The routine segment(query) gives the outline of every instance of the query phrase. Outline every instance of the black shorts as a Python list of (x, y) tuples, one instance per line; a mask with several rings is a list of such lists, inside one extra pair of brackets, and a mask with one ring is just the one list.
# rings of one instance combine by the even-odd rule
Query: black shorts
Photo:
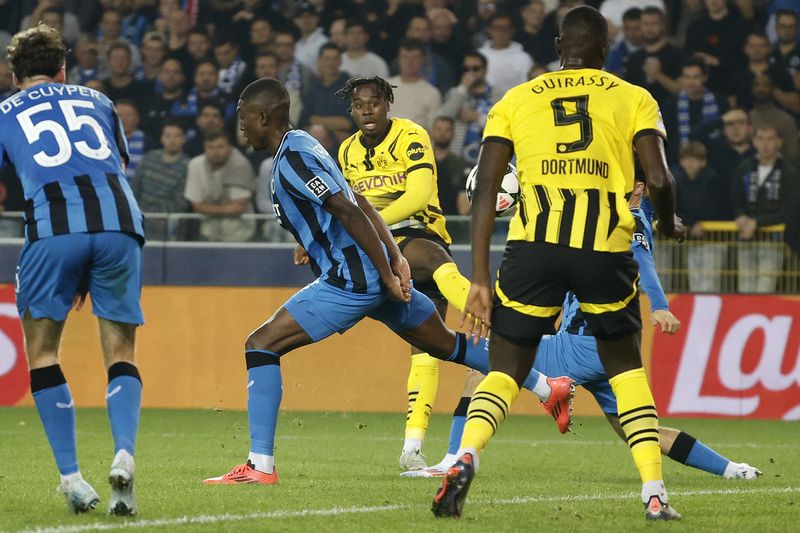
[(638, 266), (631, 251), (614, 253), (590, 251), (545, 243), (520, 241), (510, 241), (507, 246), (497, 279), (492, 317), (492, 331), (520, 344), (536, 344), (542, 335), (552, 333), (555, 320), (561, 310), (566, 293), (573, 290), (580, 303), (581, 310), (596, 338), (612, 340), (635, 332), (641, 329), (638, 293)]
[[(439, 235), (421, 229), (413, 228), (404, 228), (392, 231), (399, 248), (402, 254), (407, 245), (415, 239), (424, 239), (435, 243), (445, 250), (449, 257), (453, 257), (449, 247)], [(438, 306), (442, 303), (446, 305), (447, 301), (432, 278), (431, 279), (423, 283), (414, 283), (415, 288), (427, 296)]]

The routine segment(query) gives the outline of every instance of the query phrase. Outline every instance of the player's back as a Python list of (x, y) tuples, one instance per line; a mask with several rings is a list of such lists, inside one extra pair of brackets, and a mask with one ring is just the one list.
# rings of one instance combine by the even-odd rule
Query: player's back
[(110, 100), (100, 92), (82, 86), (43, 82), (14, 94), (0, 104), (0, 158), (13, 164), (21, 180), (26, 200), (26, 237), (31, 241), (54, 235), (85, 232), (121, 231), (143, 239), (143, 219), (129, 185), (124, 177), (123, 159), (127, 159), (127, 144), (120, 124)]
[(544, 74), (507, 92), (489, 114), (484, 139), (497, 138), (511, 142), (515, 153), (523, 200), (510, 226), (509, 239), (545, 242), (589, 250), (618, 252), (628, 250), (634, 225), (624, 196), (633, 189), (634, 167), (633, 142), (638, 135), (652, 133), (666, 136), (657, 105), (647, 91), (608, 73), (593, 69), (567, 69)]
[(340, 192), (355, 203), (355, 196), (335, 162), (326, 151), (313, 137), (301, 130), (290, 130), (285, 136), (276, 154), (271, 175), (271, 189), (275, 215), (282, 227), (291, 232), (297, 241), (308, 253), (314, 273), (333, 286), (356, 293), (379, 293), (382, 289), (379, 274), (365, 253), (355, 242), (339, 221), (323, 208), (323, 204), (329, 197)]

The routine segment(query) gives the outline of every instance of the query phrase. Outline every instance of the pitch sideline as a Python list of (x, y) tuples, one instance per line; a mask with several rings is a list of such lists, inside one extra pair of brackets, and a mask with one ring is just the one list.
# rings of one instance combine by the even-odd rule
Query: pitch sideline
[[(150, 519), (112, 523), (98, 523), (81, 525), (49, 527), (22, 530), (18, 533), (80, 533), (92, 531), (106, 531), (137, 528), (177, 526), (195, 524), (208, 524), (266, 519), (272, 519), (365, 514), (410, 509), (422, 506), (410, 505), (385, 505), (379, 506), (336, 507), (324, 509), (289, 511), (277, 511), (237, 514), (202, 515), (157, 519)], [(471, 505), (522, 505), (534, 503), (546, 503), (561, 502), (565, 503), (585, 501), (623, 500), (638, 497), (639, 493), (622, 493), (616, 494), (576, 495), (544, 497), (540, 496), (520, 497), (505, 499), (471, 500)], [(771, 494), (800, 493), (800, 487), (764, 487), (766, 488), (681, 491), (671, 492), (672, 496)]]

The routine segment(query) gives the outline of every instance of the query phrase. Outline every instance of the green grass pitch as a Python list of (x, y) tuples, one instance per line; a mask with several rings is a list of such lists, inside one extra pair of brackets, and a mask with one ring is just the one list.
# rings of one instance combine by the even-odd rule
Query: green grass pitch
[[(245, 458), (249, 446), (245, 412), (144, 410), (137, 447), (137, 491), (140, 513), (135, 519), (121, 519), (104, 515), (109, 489), (106, 480), (113, 449), (104, 409), (78, 409), (79, 458), (84, 477), (95, 486), (102, 498), (98, 509), (86, 515), (70, 515), (61, 495), (55, 492), (58, 476), (38, 416), (31, 408), (4, 408), (0, 410), (0, 531), (50, 531), (60, 533), (127, 529), (149, 531), (623, 531), (669, 528), (674, 531), (800, 531), (800, 426), (795, 422), (688, 420), (664, 420), (666, 424), (684, 429), (731, 459), (759, 466), (765, 475), (754, 481), (729, 481), (665, 460), (665, 475), (673, 504), (685, 517), (681, 523), (645, 524), (638, 498), (639, 482), (626, 446), (614, 436), (603, 418), (577, 418), (573, 435), (559, 436), (550, 418), (514, 416), (507, 420), (482, 456), (482, 468), (472, 487), (462, 520), (436, 520), (428, 510), (439, 480), (399, 478), (396, 464), (402, 443), (403, 417), (397, 414), (281, 413), (276, 450), (280, 484), (275, 486), (203, 486), (200, 479), (220, 474)], [(435, 415), (424, 450), (432, 463), (438, 461), (446, 448), (449, 416)]]

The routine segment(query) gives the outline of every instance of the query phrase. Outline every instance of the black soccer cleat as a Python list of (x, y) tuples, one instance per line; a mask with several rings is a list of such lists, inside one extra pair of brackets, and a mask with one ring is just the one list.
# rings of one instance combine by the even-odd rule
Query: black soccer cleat
[(452, 517), (457, 518), (461, 516), (463, 507), (470, 485), (475, 473), (473, 455), (465, 452), (453, 466), (449, 468), (441, 486), (434, 498), (432, 506), (432, 512), (437, 517)]

